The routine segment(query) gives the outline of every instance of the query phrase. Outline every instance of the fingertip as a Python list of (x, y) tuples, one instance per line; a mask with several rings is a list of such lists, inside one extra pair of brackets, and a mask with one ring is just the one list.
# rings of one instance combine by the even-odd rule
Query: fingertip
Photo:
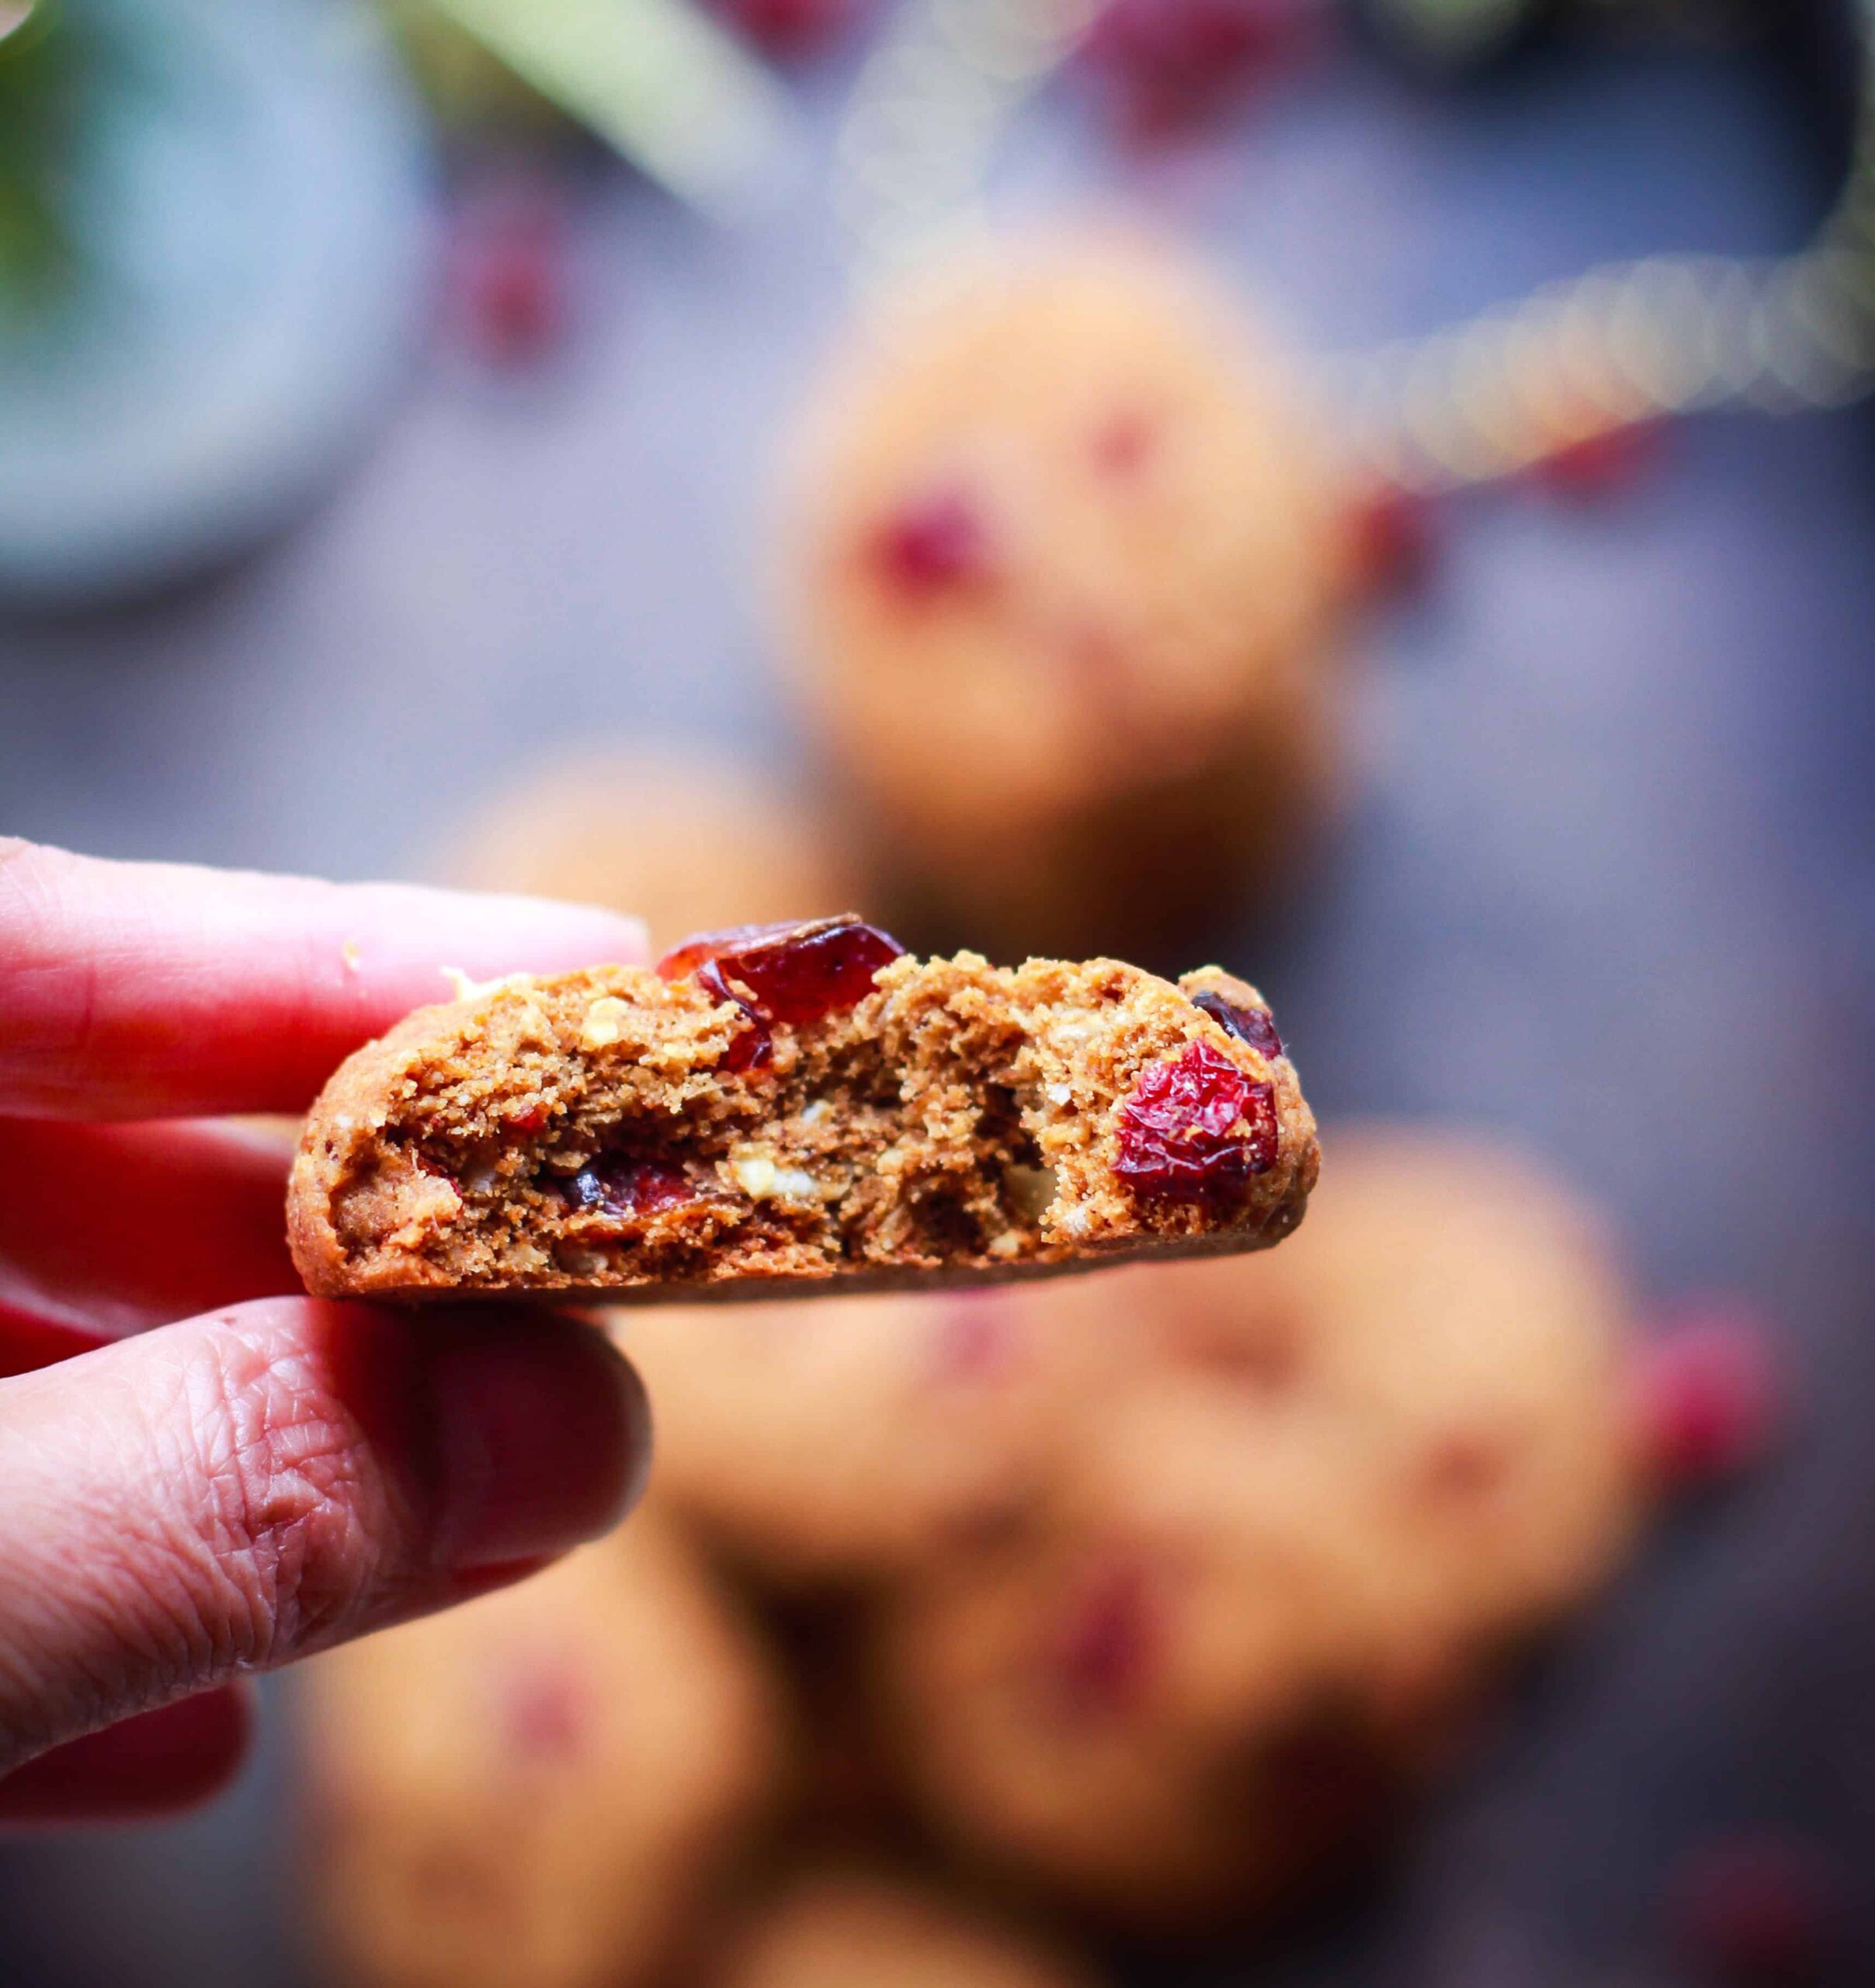
[(257, 1701), (252, 1686), (243, 1680), (147, 1712), (56, 1747), (0, 1780), (0, 1828), (124, 1823), (177, 1814), (224, 1794), (241, 1773), (252, 1750), (257, 1719)]
[(570, 971), (596, 964), (641, 964), (649, 956), (648, 931), (641, 919), (599, 906), (528, 895), (440, 891), (428, 893), (436, 902), (437, 928), (457, 927), (462, 956), (447, 961), (474, 978), (492, 978), (519, 971), (540, 974)]
[(651, 1444), (650, 1408), (641, 1378), (616, 1347), (594, 1325), (563, 1313), (502, 1305), (430, 1310), (421, 1320), (437, 1433), (439, 1554), (457, 1572), (566, 1550), (609, 1531), (636, 1503), (645, 1486)]

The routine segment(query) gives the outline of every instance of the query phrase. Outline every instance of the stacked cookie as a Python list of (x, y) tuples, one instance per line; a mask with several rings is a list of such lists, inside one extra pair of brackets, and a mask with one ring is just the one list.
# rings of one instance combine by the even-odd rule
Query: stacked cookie
[(995, 955), (1117, 954), (1158, 964), (1231, 905), (1267, 898), (1286, 881), (1333, 797), (1342, 758), (1341, 634), (1352, 582), (1344, 499), (1297, 381), (1234, 303), (1163, 248), (1117, 235), (1082, 235), (1023, 242), (925, 273), (872, 312), (835, 356), (797, 429), (776, 589), (802, 705), (867, 864), (868, 900), (919, 944), (981, 946)]
[(620, 1311), (612, 1328), (648, 1379), (659, 1426), (652, 1496), (618, 1537), (521, 1587), (314, 1665), (308, 1695), (326, 1938), (343, 1979), (398, 1988), (498, 1980), (521, 1988), (894, 1980), (1072, 1981), (1109, 1932), (1179, 1939), (1269, 1917), (1381, 1842), (1454, 1755), (1512, 1653), (1592, 1593), (1621, 1555), (1641, 1503), (1624, 1417), (1626, 1303), (1591, 1223), (1558, 1186), (1491, 1148), (1422, 1133), (1352, 1127), (1331, 1135), (1318, 1203), (1300, 1232), (1273, 1253), (980, 1292)]
[(840, 342), (789, 429), (768, 563), (770, 620), (832, 825), (818, 829), (773, 784), (704, 756), (563, 755), (474, 825), (451, 867), (495, 888), (557, 888), (596, 902), (629, 901), (658, 937), (748, 920), (752, 879), (793, 917), (862, 903), (919, 952), (978, 948), (994, 958), (1120, 956), (1161, 969), (1203, 948), (1220, 918), (1281, 894), (1346, 784), (1346, 623), (1362, 579), (1350, 493), (1296, 374), (1224, 289), (1164, 248), (1120, 233), (1064, 233), (942, 264), (877, 304)]
[[(312, 1666), (305, 1698), (321, 1938), (337, 1977), (374, 1988), (825, 1988), (842, 1981), (1075, 1983), (1109, 1932), (1179, 1938), (1269, 1917), (1380, 1843), (1453, 1756), (1512, 1652), (1590, 1594), (1621, 1554), (1641, 1503), (1625, 1415), (1627, 1300), (1592, 1222), (1559, 1185), (1491, 1146), (1399, 1129), (1330, 1128), (1322, 1179), (1303, 1228), (1273, 1252), (971, 1291), (619, 1310), (610, 1328), (648, 1380), (658, 1431), (651, 1495), (620, 1534), (530, 1583)], [(661, 948), (696, 923), (838, 907), (851, 881), (811, 810), (734, 765), (689, 756), (614, 761), (501, 805), (453, 866), (464, 881), (543, 889), (648, 909)], [(703, 820), (679, 861), (660, 825)], [(734, 795), (699, 815), (683, 795)]]

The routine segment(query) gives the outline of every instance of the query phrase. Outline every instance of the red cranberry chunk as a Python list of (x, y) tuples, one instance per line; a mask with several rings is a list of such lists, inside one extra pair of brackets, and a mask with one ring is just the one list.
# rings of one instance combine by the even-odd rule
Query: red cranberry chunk
[(1761, 1321), (1739, 1302), (1720, 1298), (1688, 1308), (1673, 1317), (1641, 1354), (1636, 1378), (1636, 1409), (1643, 1452), (1659, 1480), (1671, 1489), (1696, 1489), (1716, 1484), (1758, 1463), (1774, 1446), (1786, 1417), (1786, 1393), (1771, 1335)]
[(684, 1204), (697, 1198), (694, 1186), (682, 1167), (670, 1162), (616, 1155), (602, 1156), (580, 1170), (565, 1184), (565, 1197), (576, 1211), (601, 1212), (619, 1218), (641, 1218)]
[(852, 0), (714, 0), (714, 9), (769, 55), (783, 61), (797, 59), (820, 48), (846, 26), (854, 11)]
[(731, 1074), (767, 1065), (773, 1059), (773, 1035), (759, 1009), (729, 985), (720, 961), (710, 959), (697, 969), (696, 980), (717, 1003), (730, 1002), (741, 1010), (748, 1025), (738, 1033), (723, 1058), (722, 1068)]
[(1007, 1308), (993, 1292), (954, 1298), (937, 1322), (933, 1344), (933, 1363), (940, 1381), (976, 1382), (1002, 1378), (1017, 1352), (1016, 1325)]
[(925, 597), (951, 591), (984, 578), (990, 568), (990, 537), (980, 508), (965, 491), (947, 487), (909, 500), (884, 520), (873, 540), (873, 552), (879, 572), (901, 594)]
[[(658, 971), (668, 980), (693, 972), (712, 993), (733, 982), (748, 991), (759, 1020), (800, 1025), (853, 1006), (871, 991), (876, 974), (905, 950), (884, 932), (851, 916), (804, 923), (740, 928), (693, 938), (659, 963)], [(731, 991), (718, 997), (734, 999), (748, 1012), (750, 1004)]]
[(1158, 439), (1157, 426), (1150, 416), (1135, 409), (1116, 412), (1097, 430), (1093, 440), (1094, 460), (1100, 470), (1117, 477), (1129, 477), (1141, 469), (1153, 454)]
[(537, 1764), (573, 1760), (585, 1748), (597, 1711), (586, 1680), (571, 1667), (544, 1660), (519, 1671), (506, 1680), (502, 1706), (505, 1736), (509, 1746), (518, 1757)]
[(1120, 1110), (1120, 1152), (1114, 1170), (1143, 1198), (1226, 1203), (1240, 1198), (1250, 1176), (1268, 1171), (1276, 1158), (1280, 1130), (1271, 1084), (1254, 1082), (1211, 1044), (1200, 1041), (1146, 1070)]
[(1355, 583), (1376, 597), (1398, 597), (1416, 593), (1431, 579), (1438, 558), (1437, 534), (1430, 500), (1422, 495), (1401, 488), (1382, 488), (1373, 492), (1352, 510), (1348, 523)]
[(1564, 445), (1537, 462), (1534, 473), (1547, 488), (1564, 496), (1582, 500), (1600, 499), (1628, 485), (1647, 469), (1657, 451), (1659, 435), (1653, 426), (1637, 425), (1602, 430)]
[(1304, 0), (1109, 0), (1089, 33), (1085, 46), (1088, 61), (1115, 89), (1128, 125), (1144, 136), (1202, 125), (1238, 103), (1266, 74), (1294, 56), (1307, 42), (1311, 28)]
[(1162, 1612), (1141, 1564), (1132, 1559), (1117, 1559), (1093, 1569), (1069, 1608), (1051, 1651), (1051, 1674), (1069, 1708), (1078, 1714), (1118, 1714), (1137, 1704), (1155, 1665), (1162, 1637)]
[(1286, 1055), (1269, 1009), (1232, 1003), (1217, 992), (1207, 990), (1193, 996), (1194, 1005), (1219, 1022), (1227, 1032), (1271, 1058)]
[(542, 358), (560, 339), (566, 315), (566, 219), (564, 200), (550, 182), (516, 182), (480, 190), (462, 202), (452, 221), (451, 262), (454, 289), (464, 326), (483, 356), (498, 363), (519, 367)]

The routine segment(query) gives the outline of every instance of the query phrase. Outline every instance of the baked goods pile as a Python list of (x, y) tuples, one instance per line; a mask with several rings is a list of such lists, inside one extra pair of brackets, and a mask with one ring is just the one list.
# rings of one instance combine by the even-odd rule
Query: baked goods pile
[(323, 1934), (344, 1978), (386, 1988), (568, 1987), (1097, 1979), (1104, 1939), (1168, 1940), (1273, 1920), (1385, 1845), (1429, 1785), (1452, 1770), (1515, 1655), (1592, 1594), (1622, 1558), (1645, 1503), (1629, 1413), (1628, 1303), (1594, 1225), (1564, 1187), (1498, 1149), (1447, 1135), (1352, 1125), (1328, 1132), (1324, 1177), (1304, 1226), (1275, 1251), (970, 1291), (615, 1310), (610, 1328), (647, 1378), (658, 1426), (652, 1493), (618, 1536), (520, 1587), (313, 1665), (308, 1688)]

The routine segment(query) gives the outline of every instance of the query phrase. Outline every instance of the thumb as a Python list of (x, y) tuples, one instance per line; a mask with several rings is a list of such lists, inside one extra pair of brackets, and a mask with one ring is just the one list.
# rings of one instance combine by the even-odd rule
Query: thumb
[(637, 1496), (648, 1453), (648, 1416), (637, 1380), (600, 1333), (564, 1317), (507, 1307), (407, 1311), (283, 1298), (185, 1322), (0, 1384), (0, 1774), (52, 1746), (122, 1719), (495, 1586), (610, 1527)]

